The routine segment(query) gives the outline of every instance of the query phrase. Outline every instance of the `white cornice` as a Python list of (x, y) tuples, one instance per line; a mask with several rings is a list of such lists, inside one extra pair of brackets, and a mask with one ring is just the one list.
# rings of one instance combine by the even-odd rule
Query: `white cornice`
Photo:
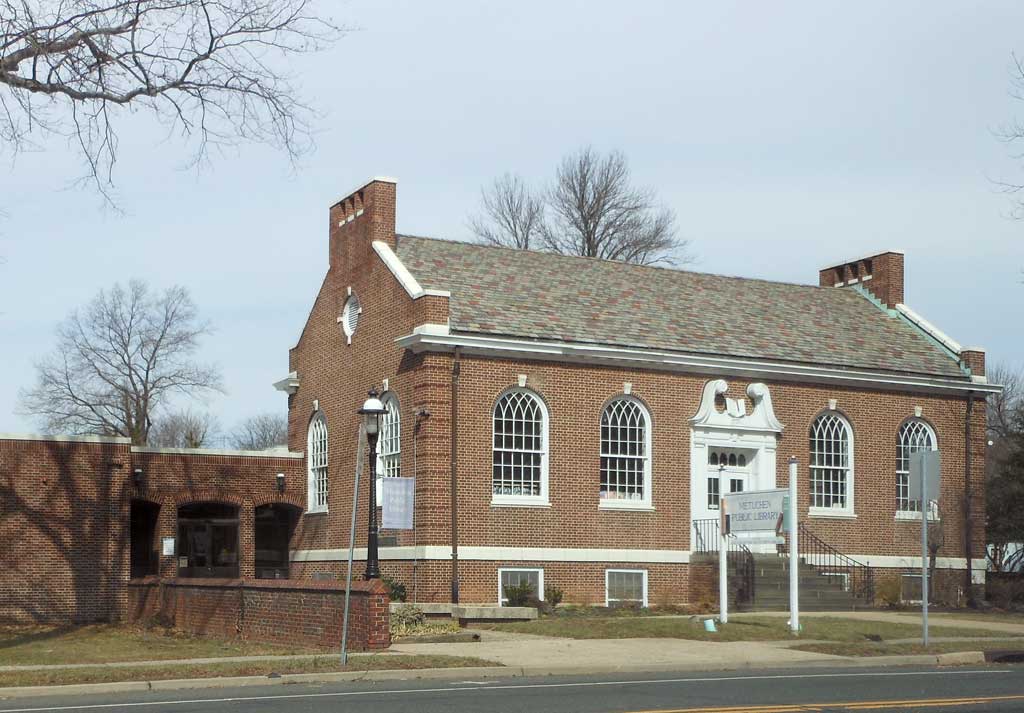
[(409, 295), (414, 300), (424, 296), (432, 296), (449, 297), (452, 295), (448, 291), (424, 289), (386, 242), (380, 241), (373, 241), (372, 246), (375, 251)]
[(861, 255), (862, 256), (840, 260), (829, 264), (818, 269), (822, 271), (869, 259), (878, 257), (887, 254), (892, 254), (905, 255), (905, 251), (900, 249), (889, 249)]
[[(682, 550), (532, 547), (484, 546), (459, 546), (459, 560), (489, 561), (580, 562), (635, 563), (655, 563), (684, 564), (690, 562), (690, 552)], [(450, 546), (428, 545), (415, 546), (381, 547), (379, 554), (380, 560), (435, 560), (450, 561), (452, 551)], [(345, 561), (348, 556), (348, 549), (323, 549), (319, 550), (293, 550), (290, 554), (291, 561), (304, 562), (327, 561)], [(366, 547), (354, 549), (353, 558), (357, 560), (366, 559)]]
[(300, 385), (300, 381), (296, 371), (292, 371), (283, 379), (273, 383), (273, 387), (277, 390), (292, 394), (296, 393)]
[(962, 346), (923, 317), (904, 304), (900, 303), (895, 305), (895, 309), (909, 321), (926, 333), (959, 358)]
[(999, 393), (1001, 386), (974, 383), (966, 377), (962, 379), (947, 377), (889, 373), (731, 357), (699, 355), (570, 342), (549, 342), (465, 334), (435, 335), (415, 332), (395, 340), (398, 345), (416, 352), (431, 351), (447, 352), (458, 346), (466, 353), (475, 353), (488, 356), (623, 366), (677, 371), (715, 376), (732, 375), (760, 379), (822, 383), (835, 383), (866, 387), (880, 387), (907, 391), (961, 393), (968, 391), (983, 393)]
[(0, 440), (67, 442), (110, 444), (130, 444), (132, 439), (125, 437), (113, 437), (93, 435), (63, 435), (29, 434), (0, 433)]
[(293, 452), (282, 450), (269, 450), (259, 451), (245, 450), (190, 448), (165, 448), (132, 446), (131, 453), (206, 456), (247, 457), (267, 458), (300, 459), (304, 458), (304, 452)]
[(745, 401), (726, 397), (727, 408), (725, 412), (718, 412), (715, 403), (717, 396), (728, 393), (728, 384), (723, 378), (706, 382), (703, 392), (702, 399), (697, 414), (690, 420), (693, 428), (725, 428), (731, 430), (738, 430), (781, 433), (785, 427), (776, 419), (769, 390), (764, 383), (753, 383), (748, 386), (746, 393), (754, 405), (753, 412), (747, 415)]

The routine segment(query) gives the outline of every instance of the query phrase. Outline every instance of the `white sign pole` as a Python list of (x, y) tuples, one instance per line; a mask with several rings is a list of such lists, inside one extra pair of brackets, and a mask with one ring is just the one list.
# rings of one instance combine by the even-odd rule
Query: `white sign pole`
[(923, 644), (926, 648), (929, 644), (928, 603), (929, 596), (928, 587), (928, 516), (930, 508), (929, 493), (927, 472), (928, 470), (929, 458), (921, 458), (920, 474), (921, 478), (921, 498), (919, 502), (921, 511), (922, 549), (922, 610)]
[(800, 630), (799, 615), (799, 563), (797, 490), (798, 468), (798, 462), (796, 457), (791, 457), (789, 461), (789, 503), (788, 522), (789, 526), (790, 568), (789, 576), (790, 592), (790, 631), (797, 634)]
[[(357, 440), (357, 457), (354, 484), (347, 573), (346, 578), (346, 587), (343, 620), (343, 626), (341, 648), (341, 665), (347, 665), (347, 637), (349, 621), (350, 601), (355, 540), (356, 517), (359, 499), (359, 484), (363, 465), (365, 436), (365, 426), (361, 424), (358, 431)], [(375, 487), (371, 482), (370, 487)]]
[(720, 526), (719, 559), (719, 582), (720, 614), (719, 619), (722, 624), (728, 624), (728, 610), (727, 553), (728, 549), (727, 540), (727, 529), (726, 525), (727, 521), (726, 507), (724, 498), (720, 498)]

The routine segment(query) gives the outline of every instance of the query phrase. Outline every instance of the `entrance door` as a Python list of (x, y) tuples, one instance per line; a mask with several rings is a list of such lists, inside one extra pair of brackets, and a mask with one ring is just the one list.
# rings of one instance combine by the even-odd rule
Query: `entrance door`
[(199, 503), (180, 507), (178, 511), (178, 571), (180, 577), (198, 577), (235, 578), (239, 577), (238, 508), (231, 505), (211, 503)]

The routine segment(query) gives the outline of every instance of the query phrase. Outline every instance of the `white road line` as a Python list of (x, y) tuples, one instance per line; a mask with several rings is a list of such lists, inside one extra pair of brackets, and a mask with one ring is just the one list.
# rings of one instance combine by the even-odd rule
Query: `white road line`
[(422, 694), (427, 693), (469, 691), (484, 691), (581, 687), (648, 685), (679, 683), (729, 682), (742, 681), (840, 678), (936, 676), (967, 675), (987, 675), (1010, 674), (1014, 671), (1004, 669), (990, 670), (976, 670), (899, 672), (862, 672), (819, 674), (790, 674), (633, 680), (526, 684), (508, 684), (496, 686), (464, 686), (460, 687), (328, 692), (179, 700), (151, 701), (20, 708), (1, 708), (0, 713), (41, 713), (51, 711), (94, 710), (117, 708), (192, 705), (201, 704), (345, 697)]

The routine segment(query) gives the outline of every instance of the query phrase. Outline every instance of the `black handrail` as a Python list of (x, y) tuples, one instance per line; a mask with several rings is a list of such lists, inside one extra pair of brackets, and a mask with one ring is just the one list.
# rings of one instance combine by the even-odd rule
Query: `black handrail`
[[(733, 556), (736, 563), (736, 571), (739, 576), (740, 584), (736, 591), (736, 604), (748, 604), (754, 602), (756, 565), (753, 554), (748, 547), (734, 538), (730, 537), (727, 543), (728, 553)], [(693, 520), (694, 532), (693, 552), (699, 554), (718, 554), (720, 549), (720, 521), (716, 518)]]
[[(799, 536), (798, 557), (817, 571), (819, 575), (829, 577), (841, 577), (844, 590), (848, 591), (856, 598), (869, 605), (874, 604), (874, 579), (873, 568), (846, 555), (824, 541), (808, 529), (804, 523), (799, 523)], [(789, 540), (788, 535), (783, 549), (789, 552)]]

